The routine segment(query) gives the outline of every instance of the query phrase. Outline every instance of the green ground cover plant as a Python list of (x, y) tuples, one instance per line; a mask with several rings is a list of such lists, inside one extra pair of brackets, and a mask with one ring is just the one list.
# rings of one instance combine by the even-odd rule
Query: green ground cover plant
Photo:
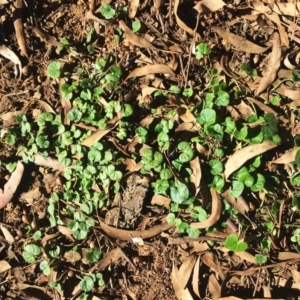
[[(167, 221), (175, 226), (180, 234), (184, 234), (196, 239), (203, 231), (190, 226), (193, 221), (202, 222), (209, 218), (210, 213), (193, 192), (191, 177), (194, 171), (190, 163), (197, 157), (201, 156), (197, 150), (197, 145), (201, 144), (207, 151), (208, 155), (202, 158), (201, 163), (207, 185), (220, 194), (230, 189), (230, 197), (238, 198), (244, 194), (258, 193), (273, 194), (272, 186), (279, 180), (278, 175), (272, 175), (263, 169), (264, 154), (258, 155), (248, 160), (231, 174), (229, 178), (225, 178), (226, 159), (240, 149), (265, 142), (281, 144), (280, 125), (273, 113), (260, 113), (253, 107), (254, 112), (244, 120), (236, 120), (224, 109), (247, 92), (239, 87), (238, 82), (227, 82), (220, 79), (220, 71), (212, 68), (206, 60), (212, 52), (207, 43), (196, 44), (195, 58), (204, 61), (208, 79), (204, 86), (183, 88), (172, 83), (166, 91), (158, 91), (153, 94), (154, 101), (161, 102), (171, 95), (181, 97), (190, 103), (187, 110), (196, 129), (186, 134), (180, 134), (179, 127), (182, 123), (178, 115), (178, 108), (169, 108), (163, 105), (159, 108), (126, 103), (119, 97), (122, 92), (123, 70), (109, 54), (88, 64), (79, 65), (74, 74), (70, 74), (59, 59), (51, 62), (47, 68), (47, 75), (53, 79), (66, 78), (59, 88), (62, 98), (70, 102), (72, 107), (66, 114), (70, 124), (65, 124), (60, 114), (43, 112), (36, 119), (26, 114), (19, 114), (16, 119), (19, 124), (6, 131), (1, 131), (4, 145), (11, 147), (21, 155), (24, 163), (34, 163), (36, 154), (41, 154), (44, 158), (55, 157), (63, 168), (63, 190), (52, 195), (49, 200), (47, 211), (49, 215), (49, 226), (67, 225), (76, 241), (80, 242), (88, 238), (97, 222), (95, 215), (105, 207), (110, 207), (114, 195), (121, 191), (121, 182), (126, 173), (124, 162), (127, 157), (113, 145), (112, 138), (119, 146), (124, 146), (128, 140), (136, 139), (141, 150), (129, 155), (137, 163), (142, 163), (140, 174), (151, 175), (152, 180), (151, 185), (152, 193), (162, 195), (172, 200), (168, 210)], [(46, 275), (50, 275), (50, 269), (58, 266), (64, 251), (58, 241), (49, 248), (43, 247), (41, 240), (43, 233), (29, 228), (28, 235), (34, 234), (34, 243), (29, 242), (24, 248), (22, 255), (26, 262), (31, 264), (38, 261), (40, 270)], [(87, 294), (96, 286), (102, 287), (106, 282), (101, 272), (81, 275), (79, 285), (83, 293), (80, 299), (87, 299)], [(277, 216), (281, 199), (276, 199), (271, 212), (265, 212), (262, 206), (257, 211), (257, 218), (265, 218), (264, 223), (265, 231), (272, 235), (277, 234), (273, 216)], [(226, 218), (233, 218), (239, 213), (224, 201), (221, 219), (213, 227), (203, 230), (208, 232), (224, 229)], [(243, 241), (238, 234), (230, 234), (225, 241), (225, 247), (234, 252), (244, 251), (251, 246)], [(271, 246), (270, 237), (266, 236), (260, 242), (260, 252), (255, 255), (256, 261), (262, 264), (267, 262)], [(290, 185), (297, 187), (300, 183), (300, 150), (289, 174)], [(86, 254), (86, 259), (91, 263), (95, 263), (101, 259), (101, 250), (97, 247), (92, 247)], [(87, 52), (91, 55), (95, 53), (92, 42), (95, 32), (91, 26), (85, 41)], [(108, 4), (103, 4), (100, 12), (106, 20), (113, 18), (117, 12)], [(248, 63), (242, 63), (241, 68), (248, 76), (254, 77), (258, 74)], [(299, 229), (295, 229), (291, 240), (299, 253), (300, 238)], [(142, 125), (136, 119), (140, 116), (145, 117), (149, 115), (153, 118), (153, 123)], [(294, 195), (292, 204), (295, 210), (299, 210), (300, 196)], [(10, 161), (4, 164), (9, 173), (16, 167), (16, 161)], [(132, 24), (133, 32), (138, 32), (141, 28), (141, 23), (137, 21)], [(249, 226), (241, 222), (240, 226), (243, 234), (247, 234)], [(66, 40), (59, 50), (69, 50), (68, 41)], [(195, 101), (194, 96), (201, 89), (201, 101)], [(54, 288), (61, 289), (60, 281), (51, 283)], [(294, 72), (292, 80), (299, 80), (299, 74)], [(99, 137), (90, 142), (95, 132), (100, 133)], [(99, 191), (94, 190), (94, 185), (98, 185)], [(106, 137), (106, 132), (111, 133), (110, 137)], [(275, 98), (272, 103), (279, 103)], [(299, 146), (299, 139), (294, 142)]]

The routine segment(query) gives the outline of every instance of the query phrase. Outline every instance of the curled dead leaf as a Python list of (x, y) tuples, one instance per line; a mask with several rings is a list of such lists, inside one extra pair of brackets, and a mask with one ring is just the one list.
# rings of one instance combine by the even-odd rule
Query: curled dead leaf
[(20, 60), (16, 54), (14, 52), (4, 45), (0, 46), (0, 55), (1, 55), (11, 61), (16, 65), (18, 65), (20, 70), (22, 69), (22, 65)]
[(225, 165), (225, 170), (224, 172), (226, 180), (227, 180), (229, 176), (239, 168), (247, 161), (252, 158), (265, 152), (278, 146), (279, 144), (274, 143), (269, 141), (264, 141), (264, 142), (260, 144), (256, 144), (247, 146), (242, 149), (237, 151), (231, 156), (230, 156)]
[(191, 229), (192, 228), (196, 228), (201, 229), (207, 228), (213, 225), (219, 220), (221, 213), (222, 206), (221, 201), (219, 195), (215, 190), (211, 188), (210, 190), (212, 199), (212, 208), (210, 217), (208, 219), (201, 222), (194, 222), (190, 224)]
[(150, 238), (159, 234), (165, 230), (167, 230), (174, 226), (169, 224), (164, 223), (159, 225), (154, 226), (149, 229), (140, 231), (130, 230), (125, 230), (113, 227), (107, 225), (102, 221), (100, 220), (101, 229), (105, 231), (109, 236), (122, 240), (126, 240), (128, 241), (134, 237), (140, 237), (144, 239)]
[[(177, 24), (180, 28), (187, 32), (191, 35), (193, 36), (194, 34), (194, 30), (187, 26), (179, 17), (177, 11), (178, 13), (179, 0), (175, 0), (174, 5), (174, 12)], [(200, 37), (199, 33), (196, 32), (196, 37)]]

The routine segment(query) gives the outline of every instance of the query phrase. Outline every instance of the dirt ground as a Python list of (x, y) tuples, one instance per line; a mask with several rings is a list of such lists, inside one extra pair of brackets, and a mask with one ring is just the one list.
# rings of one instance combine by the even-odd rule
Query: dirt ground
[[(121, 181), (121, 200), (113, 197), (111, 206), (105, 206), (93, 216), (95, 224), (87, 238), (79, 241), (75, 239), (67, 226), (68, 218), (62, 219), (63, 224), (50, 227), (49, 222), (50, 213), (47, 208), (52, 194), (65, 190), (62, 170), (53, 163), (30, 163), (25, 165), (24, 174), (12, 200), (0, 210), (1, 231), (0, 240), (0, 299), (83, 299), (79, 281), (84, 275), (101, 272), (104, 277), (105, 285), (94, 288), (85, 299), (229, 299), (298, 299), (300, 292), (299, 253), (290, 239), (299, 223), (299, 213), (292, 204), (293, 195), (299, 193), (299, 183), (292, 187), (285, 183), (292, 159), (285, 158), (283, 164), (277, 165), (267, 162), (277, 159), (293, 146), (293, 139), (299, 135), (298, 109), (300, 96), (299, 82), (282, 84), (282, 80), (291, 76), (293, 70), (299, 70), (300, 8), (299, 2), (290, 0), (228, 1), (149, 0), (57, 1), (12, 1), (0, 0), (0, 126), (2, 134), (0, 144), (0, 188), (9, 181), (10, 173), (5, 166), (18, 158), (17, 148), (4, 143), (4, 136), (9, 129), (18, 126), (16, 115), (25, 113), (34, 122), (43, 111), (63, 116), (67, 105), (59, 89), (65, 78), (51, 78), (46, 72), (50, 62), (58, 60), (76, 81), (75, 69), (79, 66), (90, 66), (98, 59), (110, 54), (122, 70), (122, 92), (112, 96), (137, 106), (141, 104), (150, 109), (160, 107), (161, 103), (151, 95), (153, 91), (166, 90), (172, 85), (202, 87), (209, 81), (207, 67), (220, 70), (220, 80), (238, 82), (239, 88), (248, 90), (248, 95), (226, 108), (234, 116), (245, 116), (252, 110), (273, 113), (282, 125), (283, 143), (263, 161), (265, 171), (282, 176), (272, 193), (258, 192), (245, 195), (248, 209), (240, 208), (241, 198), (230, 203), (239, 213), (233, 221), (240, 233), (242, 221), (251, 227), (243, 237), (250, 245), (247, 251), (233, 252), (224, 247), (225, 238), (233, 232), (230, 226), (201, 234), (198, 238), (193, 239), (181, 234), (165, 221), (171, 205), (157, 205), (153, 200), (154, 194), (150, 187), (153, 180), (150, 172), (147, 176), (131, 170)], [(40, 260), (32, 264), (24, 262), (23, 253), (25, 245), (36, 242), (50, 248), (59, 244), (62, 249), (74, 250), (71, 258), (68, 251), (59, 257), (59, 267), (51, 267), (50, 275), (45, 275), (39, 267)], [(275, 235), (265, 230), (264, 223), (273, 203), (279, 199), (284, 200), (278, 210), (278, 215), (273, 220), (277, 231)], [(193, 105), (200, 101), (204, 91), (199, 91), (189, 103), (171, 94), (163, 106), (174, 108)], [(155, 76), (148, 70), (136, 75), (131, 72), (141, 67), (150, 64), (168, 66), (174, 75)], [(258, 264), (254, 255), (261, 252), (260, 242), (268, 234), (271, 242), (267, 264)], [(262, 76), (255, 79), (243, 73), (239, 65), (250, 61)], [(87, 261), (84, 255), (96, 244), (102, 252), (101, 259), (93, 264)], [(195, 44), (206, 43), (211, 50), (211, 54), (203, 59), (195, 59)], [(101, 5), (109, 3), (117, 12), (113, 18), (106, 20), (100, 13)], [(110, 150), (134, 154), (137, 146), (132, 138), (125, 146)], [(126, 31), (133, 21), (140, 21), (144, 27), (136, 37)], [(278, 85), (276, 92), (282, 99), (279, 104), (271, 106), (271, 88)], [(134, 124), (147, 120), (151, 113), (138, 116)], [(92, 42), (87, 43), (87, 36), (91, 28), (95, 30)], [(62, 39), (69, 40), (70, 50), (62, 49)], [(200, 191), (209, 194), (208, 199), (214, 198), (207, 186)], [(42, 238), (35, 240), (34, 232), (42, 231)], [(51, 285), (51, 281), (62, 284), (62, 290)], [(113, 146), (114, 132), (106, 138)], [(273, 50), (275, 42), (282, 51)], [(122, 29), (123, 35), (118, 35), (115, 29)], [(86, 50), (88, 45), (93, 47), (93, 53)], [(208, 212), (214, 210), (208, 201)], [(118, 201), (123, 201), (123, 208), (118, 207)], [(256, 213), (262, 206), (265, 213)], [(284, 224), (295, 224), (292, 229)], [(124, 220), (118, 221), (120, 213)], [(128, 210), (135, 213), (127, 215)]]

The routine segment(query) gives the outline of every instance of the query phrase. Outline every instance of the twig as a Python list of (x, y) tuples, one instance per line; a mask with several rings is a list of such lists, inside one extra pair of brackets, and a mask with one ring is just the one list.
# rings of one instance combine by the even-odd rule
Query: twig
[(196, 25), (194, 29), (193, 39), (191, 45), (189, 53), (188, 63), (187, 66), (187, 70), (186, 75), (184, 88), (186, 88), (189, 75), (190, 64), (191, 62), (191, 58), (193, 46), (195, 42), (197, 29), (199, 24), (200, 15), (199, 11), (197, 15)]
[(186, 243), (190, 243), (196, 241), (209, 241), (222, 242), (222, 244), (225, 240), (225, 238), (219, 237), (201, 236), (197, 238), (181, 237), (176, 238), (169, 236), (168, 237), (168, 245), (178, 245)]

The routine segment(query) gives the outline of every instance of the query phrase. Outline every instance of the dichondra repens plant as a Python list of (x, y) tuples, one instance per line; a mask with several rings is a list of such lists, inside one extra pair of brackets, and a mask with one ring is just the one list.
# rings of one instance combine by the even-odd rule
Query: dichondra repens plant
[[(208, 70), (209, 81), (202, 87), (201, 101), (194, 102), (193, 95), (199, 92), (198, 88), (189, 87), (185, 89), (172, 84), (169, 90), (158, 91), (152, 95), (154, 99), (167, 99), (168, 95), (178, 95), (188, 104), (184, 106), (186, 114), (182, 116), (182, 107), (169, 107), (162, 105), (158, 107), (139, 105), (134, 101), (121, 102), (122, 87), (120, 83), (123, 75), (122, 68), (116, 64), (110, 55), (90, 65), (83, 65), (76, 69), (76, 76), (69, 76), (58, 61), (51, 62), (47, 69), (48, 75), (55, 79), (65, 76), (65, 82), (59, 86), (61, 96), (72, 105), (63, 121), (60, 114), (43, 112), (36, 119), (29, 115), (17, 115), (18, 125), (7, 131), (2, 131), (1, 136), (5, 137), (5, 143), (20, 152), (25, 163), (35, 162), (35, 155), (56, 158), (63, 169), (63, 190), (54, 194), (50, 197), (47, 210), (49, 215), (50, 226), (67, 225), (72, 232), (75, 239), (81, 241), (86, 239), (97, 222), (96, 214), (104, 207), (109, 207), (115, 194), (122, 191), (122, 179), (128, 172), (125, 160), (131, 160), (136, 164), (141, 163), (140, 173), (150, 175), (152, 193), (163, 195), (171, 200), (167, 218), (168, 222), (175, 225), (180, 233), (188, 234), (192, 238), (200, 235), (200, 230), (189, 226), (192, 221), (201, 222), (207, 220), (210, 213), (201, 200), (195, 182), (191, 178), (196, 176), (194, 165), (197, 158), (202, 172), (202, 181), (221, 195), (226, 190), (230, 190), (230, 196), (236, 198), (245, 193), (269, 192), (268, 187), (276, 178), (267, 175), (262, 170), (263, 154), (248, 160), (243, 166), (236, 169), (226, 182), (224, 173), (227, 159), (236, 151), (248, 145), (259, 144), (265, 141), (276, 143), (281, 141), (276, 117), (271, 112), (261, 115), (254, 110), (252, 114), (241, 120), (235, 119), (226, 108), (231, 102), (240, 101), (239, 95), (232, 85), (220, 80), (218, 70)], [(88, 292), (97, 284), (101, 287), (104, 283), (101, 273), (81, 276), (80, 286), (83, 291)], [(51, 268), (56, 264), (62, 252), (57, 247), (56, 252), (52, 249), (48, 257), (40, 262), (40, 268), (46, 276)], [(27, 244), (22, 255), (27, 262), (32, 263), (41, 255), (41, 246), (34, 244)], [(244, 251), (248, 246), (236, 235), (230, 235), (224, 245), (232, 251)], [(236, 211), (224, 202), (222, 215), (216, 226), (205, 230), (224, 228), (226, 219), (236, 215)], [(196, 59), (202, 59), (211, 53), (206, 44), (202, 43), (196, 47)], [(96, 262), (100, 257), (101, 251), (96, 247), (90, 250), (87, 255), (89, 262)], [(265, 259), (266, 247), (257, 259), (262, 263)], [(5, 164), (10, 172), (14, 167), (14, 162)], [(127, 151), (126, 146), (134, 141), (134, 149)], [(106, 16), (113, 15), (113, 11), (105, 9)], [(298, 242), (297, 231), (292, 240)], [(151, 122), (141, 122), (148, 116)]]

